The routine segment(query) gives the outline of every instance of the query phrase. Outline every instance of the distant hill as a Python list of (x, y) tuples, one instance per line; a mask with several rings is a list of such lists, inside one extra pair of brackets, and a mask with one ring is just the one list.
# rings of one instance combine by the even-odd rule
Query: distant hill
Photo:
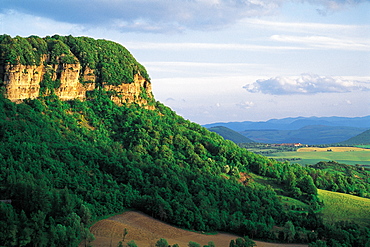
[(359, 128), (370, 129), (370, 114), (369, 116), (349, 118), (347, 117), (298, 117), (294, 118), (272, 119), (266, 121), (252, 122), (254, 121), (232, 122), (220, 122), (202, 125), (207, 128), (218, 126), (222, 126), (227, 127), (235, 131), (240, 132), (246, 130), (264, 130), (268, 129), (279, 130), (297, 130), (303, 127), (311, 125), (338, 126), (354, 127)]
[(341, 142), (349, 138), (362, 132), (364, 130), (359, 128), (349, 127), (336, 127), (317, 125), (301, 127), (299, 130), (246, 130), (239, 133), (257, 142), (268, 143), (300, 143), (312, 145), (317, 144), (328, 144)]
[(223, 126), (217, 126), (209, 128), (209, 130), (216, 133), (220, 135), (224, 138), (232, 141), (235, 143), (250, 143), (254, 142), (254, 141), (235, 131)]
[(362, 144), (370, 144), (370, 129), (369, 129), (345, 141), (341, 142), (341, 144), (347, 144), (351, 145)]
[(272, 119), (267, 121), (255, 122), (248, 121), (240, 122), (215, 123), (203, 125), (204, 127), (209, 128), (217, 126), (223, 126), (233, 130), (256, 142), (269, 143), (293, 143), (316, 144), (329, 144), (342, 142), (350, 138), (360, 134), (365, 130), (370, 128), (370, 116), (352, 118), (342, 117), (303, 117), (276, 119)]

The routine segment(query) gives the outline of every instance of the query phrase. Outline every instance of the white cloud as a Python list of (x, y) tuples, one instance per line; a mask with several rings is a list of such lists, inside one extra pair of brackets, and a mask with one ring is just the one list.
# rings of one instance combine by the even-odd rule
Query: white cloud
[(370, 81), (365, 81), (347, 80), (336, 77), (313, 75), (315, 74), (303, 74), (298, 77), (283, 77), (283, 76), (272, 78), (266, 80), (262, 79), (256, 81), (252, 84), (245, 85), (243, 88), (252, 93), (256, 93), (260, 92), (266, 94), (278, 95), (301, 94), (333, 93), (343, 93), (355, 91), (370, 91)]
[(274, 21), (264, 20), (256, 18), (249, 18), (241, 21), (240, 23), (244, 23), (253, 27), (259, 27), (264, 29), (268, 29), (276, 31), (280, 31), (300, 33), (313, 34), (318, 35), (316, 34), (324, 35), (330, 33), (338, 34), (349, 33), (352, 35), (358, 33), (362, 33), (366, 30), (370, 28), (368, 25), (359, 25), (337, 24), (329, 23), (307, 22), (288, 22)]
[(246, 101), (242, 102), (238, 104), (236, 104), (237, 106), (243, 109), (248, 109), (254, 106), (254, 102), (250, 101)]
[[(202, 30), (217, 29), (225, 27), (247, 17), (257, 17), (275, 14), (283, 3), (297, 0), (271, 0), (267, 1), (259, 0), (181, 0), (174, 1), (154, 0), (75, 0), (53, 1), (48, 0), (26, 1), (2, 0), (0, 9), (0, 13), (9, 10), (16, 10), (25, 14), (52, 19), (56, 21), (76, 24), (93, 27), (97, 26), (116, 29), (127, 32), (180, 32), (187, 29)], [(338, 0), (308, 0), (308, 2), (324, 7), (324, 10), (337, 10), (349, 5), (356, 4), (364, 1), (358, 0), (348, 1)]]
[(165, 43), (143, 42), (128, 42), (124, 44), (128, 48), (133, 50), (135, 49), (142, 50), (146, 49), (151, 50), (182, 50), (186, 49), (191, 50), (225, 50), (248, 51), (266, 51), (287, 50), (298, 50), (309, 49), (304, 47), (294, 46), (276, 46), (247, 44), (233, 43), (196, 43), (192, 42), (186, 43)]
[(335, 38), (323, 36), (300, 36), (278, 35), (274, 35), (270, 38), (275, 41), (290, 43), (303, 44), (309, 47), (321, 48), (326, 49), (332, 49), (351, 50), (370, 51), (370, 45), (368, 41), (354, 40), (347, 38)]
[(27, 1), (2, 0), (0, 12), (11, 9), (19, 11), (23, 13), (52, 19), (57, 21), (96, 26), (113, 27), (122, 31), (162, 32), (181, 31), (185, 29), (196, 29), (200, 30), (215, 29), (226, 26), (238, 20), (246, 17), (266, 15), (275, 11), (280, 5), (281, 0), (262, 1), (258, 0), (194, 0), (190, 1), (186, 0), (169, 1), (155, 0), (92, 0), (88, 1), (80, 0), (51, 1), (47, 0)]
[(305, 1), (310, 3), (317, 4), (324, 7), (324, 9), (317, 9), (320, 11), (324, 11), (323, 15), (324, 14), (328, 11), (337, 11), (342, 9), (346, 7), (345, 6), (358, 4), (364, 2), (368, 1), (366, 0), (305, 0)]

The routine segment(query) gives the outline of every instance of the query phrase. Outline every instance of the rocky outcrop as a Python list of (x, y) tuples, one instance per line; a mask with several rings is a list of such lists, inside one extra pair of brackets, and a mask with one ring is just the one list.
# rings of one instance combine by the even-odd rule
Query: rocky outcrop
[(44, 70), (43, 66), (35, 66), (23, 65), (17, 64), (19, 65), (7, 65), (3, 66), (0, 69), (2, 77), (1, 79), (5, 88), (5, 94), (7, 98), (14, 102), (20, 101), (28, 98), (33, 99), (39, 96), (40, 87), (40, 83), (42, 80), (44, 74)]
[(103, 88), (107, 91), (112, 91), (113, 93), (111, 97), (112, 101), (119, 105), (126, 103), (137, 103), (144, 106), (148, 109), (153, 109), (154, 107), (148, 105), (144, 95), (152, 96), (152, 92), (151, 85), (145, 78), (138, 74), (134, 75), (134, 83), (126, 84), (122, 84), (117, 86), (109, 85), (104, 85)]
[[(5, 96), (13, 102), (20, 102), (26, 99), (34, 99), (39, 97), (43, 85), (44, 75), (49, 72), (52, 81), (57, 81), (58, 86), (53, 89), (55, 94), (62, 100), (70, 100), (75, 99), (86, 100), (88, 91), (92, 91), (98, 86), (96, 82), (96, 76), (93, 69), (87, 67), (83, 68), (77, 59), (75, 64), (65, 64), (59, 59), (57, 64), (48, 64), (48, 57), (44, 56), (41, 65), (24, 65), (18, 64), (14, 65), (8, 64), (0, 66), (0, 80), (5, 88)], [(123, 83), (117, 86), (113, 86), (103, 82), (103, 89), (113, 92), (111, 98), (115, 103), (120, 105), (124, 103), (137, 103), (149, 109), (153, 108), (147, 105), (147, 98), (153, 98), (152, 94), (151, 83), (139, 74), (134, 75), (134, 76), (134, 82), (127, 84)], [(46, 93), (51, 93), (49, 89)]]
[(78, 63), (74, 64), (61, 64), (56, 66), (52, 69), (53, 73), (53, 80), (59, 80), (60, 86), (55, 89), (55, 94), (62, 100), (70, 100), (75, 99), (86, 100), (86, 91), (91, 91), (95, 89), (95, 77), (90, 79), (91, 82), (83, 83), (80, 82), (80, 79), (85, 82), (86, 81), (85, 74), (81, 73), (81, 65)]

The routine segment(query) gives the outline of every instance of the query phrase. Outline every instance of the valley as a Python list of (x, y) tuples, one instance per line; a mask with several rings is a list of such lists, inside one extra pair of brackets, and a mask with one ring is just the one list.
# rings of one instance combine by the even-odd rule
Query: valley
[[(370, 142), (368, 129), (370, 129), (370, 116), (353, 118), (339, 117), (300, 117), (294, 118), (272, 119), (267, 121), (253, 122), (249, 121), (239, 122), (222, 122), (202, 125), (211, 130), (223, 127), (221, 135), (228, 139), (233, 138), (236, 143), (246, 142), (235, 134), (238, 134), (250, 139), (255, 142), (260, 143), (278, 144), (285, 143), (300, 143), (308, 145), (326, 145), (340, 143), (348, 145), (363, 144)], [(226, 128), (238, 133), (227, 132), (225, 128)]]
[(370, 167), (370, 149), (368, 145), (358, 145), (354, 146), (342, 145), (333, 146), (329, 145), (307, 145), (290, 143), (292, 144), (275, 144), (253, 143), (239, 143), (238, 145), (252, 152), (263, 155), (267, 157), (276, 159), (280, 161), (288, 161), (292, 163), (297, 163), (303, 165), (313, 165), (321, 161), (335, 161), (341, 163), (352, 165), (360, 165), (366, 167)]
[(276, 152), (265, 155), (271, 158), (277, 159), (282, 161), (286, 160), (303, 165), (312, 165), (317, 163), (321, 161), (334, 161), (351, 165), (360, 165), (366, 167), (370, 167), (370, 149), (367, 149), (355, 147), (309, 147), (305, 148), (300, 148), (296, 150), (298, 151)]

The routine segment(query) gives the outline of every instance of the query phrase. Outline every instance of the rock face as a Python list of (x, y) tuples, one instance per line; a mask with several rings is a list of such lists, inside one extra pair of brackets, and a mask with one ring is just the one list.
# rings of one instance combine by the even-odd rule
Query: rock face
[[(63, 101), (75, 99), (86, 100), (87, 96), (86, 93), (93, 90), (98, 87), (94, 70), (87, 67), (83, 69), (77, 58), (74, 59), (78, 62), (74, 64), (62, 63), (60, 58), (57, 64), (47, 65), (48, 56), (44, 55), (43, 62), (39, 65), (24, 65), (18, 64), (12, 65), (10, 64), (0, 65), (0, 82), (2, 81), (5, 88), (4, 93), (7, 98), (14, 102), (21, 102), (25, 99), (34, 99), (40, 96), (42, 92), (43, 82), (45, 74), (48, 73), (51, 75), (51, 81), (58, 81), (58, 86), (53, 89), (55, 94)], [(149, 106), (146, 98), (153, 98), (152, 94), (151, 83), (139, 74), (135, 74), (133, 83), (127, 84), (123, 83), (117, 86), (109, 85), (103, 82), (101, 87), (107, 91), (112, 91), (111, 99), (117, 104), (130, 103), (136, 103), (148, 109), (154, 108)], [(46, 90), (46, 94), (51, 94), (50, 90)]]
[(119, 105), (126, 103), (134, 103), (132, 102), (138, 103), (148, 109), (154, 109), (154, 107), (147, 105), (147, 101), (142, 97), (142, 94), (146, 94), (148, 96), (152, 97), (152, 92), (151, 83), (146, 80), (145, 78), (138, 74), (134, 74), (134, 83), (126, 84), (122, 84), (118, 86), (108, 85), (104, 85), (103, 88), (108, 91), (112, 91), (115, 93), (111, 97), (112, 101)]
[(6, 97), (12, 101), (16, 102), (28, 98), (33, 99), (39, 96), (40, 86), (40, 82), (42, 81), (44, 70), (42, 66), (15, 65), (5, 65), (0, 68), (2, 78), (1, 78), (5, 87), (5, 93)]

